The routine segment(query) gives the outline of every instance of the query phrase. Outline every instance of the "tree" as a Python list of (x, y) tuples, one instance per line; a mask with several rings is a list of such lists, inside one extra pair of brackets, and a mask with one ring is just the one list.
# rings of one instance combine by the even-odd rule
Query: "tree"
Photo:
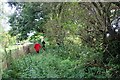
[[(66, 3), (62, 2), (64, 3), (16, 3), (16, 11), (13, 16), (12, 15), (9, 21), (11, 24), (12, 28), (10, 32), (13, 36), (14, 35), (18, 34), (18, 38), (19, 36), (20, 40), (27, 39), (27, 33), (29, 33), (33, 31), (34, 31), (38, 32), (35, 34), (41, 33), (41, 32), (51, 39), (51, 41), (56, 43), (59, 44), (63, 44), (64, 42), (65, 37), (69, 34), (67, 33), (74, 35), (79, 35), (79, 36), (85, 44), (88, 44), (88, 46), (92, 46), (97, 51), (102, 49), (106, 49), (108, 44), (108, 37), (107, 39), (106, 34), (108, 31), (111, 35), (112, 36), (110, 40), (114, 40), (114, 36), (115, 38), (113, 31), (111, 27), (111, 23), (114, 18), (119, 15), (117, 14), (120, 11), (116, 9), (113, 9), (113, 7), (119, 7), (119, 3), (114, 3), (110, 2), (106, 3), (99, 2), (95, 3), (96, 2), (80, 3)], [(111, 10), (115, 10), (115, 12), (111, 12)]]
[(16, 3), (16, 9), (15, 13), (11, 16), (9, 22), (11, 23), (12, 29), (10, 30), (10, 34), (14, 36), (17, 35), (18, 35), (19, 39), (22, 40), (27, 39), (28, 37), (27, 33), (30, 33), (36, 31), (36, 32), (40, 32), (44, 33), (43, 24), (44, 26), (45, 21), (47, 18), (46, 14), (48, 14), (48, 10), (45, 10), (46, 6), (45, 7), (43, 6), (48, 4), (46, 3)]
[[(88, 15), (91, 12), (92, 13), (90, 17), (84, 17), (87, 18), (87, 24), (94, 25), (92, 28), (93, 29), (92, 32), (95, 31), (95, 32), (96, 33), (91, 36), (96, 35), (96, 42), (100, 41), (99, 45), (100, 45), (101, 48), (102, 46), (103, 52), (103, 62), (106, 64), (111, 63), (109, 64), (115, 65), (119, 65), (119, 63), (120, 59), (119, 61), (120, 56), (119, 51), (120, 42), (119, 39), (120, 41), (120, 36), (115, 34), (120, 34), (115, 32), (115, 29), (113, 29), (113, 24), (117, 25), (116, 24), (116, 20), (118, 20), (120, 15), (118, 14), (120, 10), (118, 6), (119, 4), (120, 6), (120, 3), (104, 3), (98, 2), (100, 3), (91, 2), (93, 3), (80, 3), (82, 6), (86, 11)], [(119, 77), (120, 72), (119, 71), (116, 73), (114, 72), (112, 76), (117, 77)], [(90, 28), (86, 28), (87, 31), (91, 31), (91, 30), (88, 29)], [(108, 38), (106, 34), (110, 34), (110, 35)], [(94, 48), (96, 49), (97, 52), (98, 50), (96, 48), (100, 49), (99, 47)], [(116, 68), (117, 71), (120, 68)], [(85, 7), (83, 7), (84, 6), (85, 4)], [(87, 5), (87, 10), (86, 8)], [(83, 21), (85, 21), (84, 19)], [(94, 18), (91, 18), (92, 17)], [(117, 19), (116, 18), (117, 16)], [(93, 20), (90, 20), (91, 19)]]

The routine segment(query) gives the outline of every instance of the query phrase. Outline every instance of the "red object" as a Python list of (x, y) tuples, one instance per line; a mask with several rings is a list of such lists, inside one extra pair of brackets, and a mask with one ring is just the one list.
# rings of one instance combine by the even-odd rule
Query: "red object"
[(38, 43), (37, 42), (34, 46), (35, 49), (38, 54), (39, 52), (39, 50), (43, 47)]

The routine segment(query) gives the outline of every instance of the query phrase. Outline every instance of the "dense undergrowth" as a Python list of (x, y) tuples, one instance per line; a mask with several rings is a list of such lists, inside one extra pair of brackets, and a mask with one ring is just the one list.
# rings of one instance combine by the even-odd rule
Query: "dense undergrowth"
[[(3, 78), (14, 78), (12, 79), (19, 78), (108, 78), (112, 77), (112, 76), (111, 72), (115, 69), (113, 68), (107, 69), (106, 68), (99, 65), (97, 64), (102, 62), (102, 54), (103, 53), (94, 51), (94, 49), (86, 46), (72, 45), (68, 44), (70, 45), (58, 46), (48, 46), (46, 49), (46, 51), (42, 51), (38, 54), (35, 53), (29, 54), (25, 56), (15, 60), (11, 62), (11, 64), (9, 67), (9, 68), (4, 71)], [(95, 63), (94, 59), (98, 61)], [(92, 65), (87, 65), (90, 64)], [(96, 64), (97, 66), (94, 65)], [(114, 65), (112, 66), (114, 67)]]

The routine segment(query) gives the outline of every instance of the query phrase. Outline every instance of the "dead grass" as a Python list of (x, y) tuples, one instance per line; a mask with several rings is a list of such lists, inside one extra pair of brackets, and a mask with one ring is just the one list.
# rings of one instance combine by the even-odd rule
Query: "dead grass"
[(2, 77), (3, 69), (2, 64), (2, 60), (4, 51), (2, 47), (1, 46), (0, 44), (0, 80)]
[[(12, 45), (12, 47), (7, 49), (7, 51), (8, 53), (11, 49), (11, 56), (13, 60), (16, 59), (17, 59), (26, 55), (27, 55), (26, 51), (22, 48), (24, 47), (20, 45), (16, 46), (13, 47)], [(2, 68), (5, 69), (9, 66), (6, 64), (10, 62), (5, 60), (8, 60), (5, 58), (6, 56), (5, 52), (4, 55), (2, 58), (3, 62), (2, 63)], [(33, 43), (32, 45), (28, 46), (30, 50), (30, 53), (35, 53), (34, 47)]]

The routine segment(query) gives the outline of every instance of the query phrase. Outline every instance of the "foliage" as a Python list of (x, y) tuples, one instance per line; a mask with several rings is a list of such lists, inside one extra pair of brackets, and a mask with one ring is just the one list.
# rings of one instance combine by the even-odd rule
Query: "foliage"
[[(117, 16), (119, 16), (119, 10), (115, 9), (112, 8), (115, 7), (119, 7), (120, 4), (111, 2), (107, 3), (103, 3), (99, 2), (97, 3), (93, 2), (89, 3), (63, 3), (65, 2), (60, 3), (54, 2), (56, 3), (14, 3), (14, 2), (11, 4), (15, 5), (16, 9), (15, 13), (11, 16), (9, 21), (12, 27), (12, 28), (9, 32), (12, 36), (16, 36), (19, 40), (23, 40), (28, 38), (28, 33), (37, 32), (33, 35), (29, 39), (34, 42), (39, 41), (41, 36), (47, 37), (50, 44), (46, 47), (46, 51), (42, 52), (43, 54), (28, 55), (13, 62), (11, 66), (5, 71), (4, 76), (5, 77), (10, 77), (14, 78), (23, 77), (46, 78), (59, 78), (63, 77), (74, 78), (104, 78), (119, 77), (119, 52), (119, 40), (116, 41), (114, 40), (109, 41), (107, 37), (106, 38), (106, 33), (109, 32), (111, 33), (111, 21)], [(103, 63), (104, 59), (108, 60), (109, 63)], [(106, 52), (112, 54), (110, 55), (106, 54)], [(114, 10), (116, 11), (111, 11)]]
[(119, 51), (120, 41), (116, 41), (118, 40), (114, 41), (113, 41), (107, 45), (107, 53), (106, 54), (110, 56), (108, 57), (107, 57), (106, 61), (109, 63), (115, 64), (119, 64), (120, 60), (119, 62), (120, 54), (118, 53)]
[(44, 35), (41, 33), (36, 33), (28, 39), (33, 42), (41, 42), (41, 38), (40, 37)]
[[(89, 72), (85, 72), (85, 69), (89, 66), (85, 66), (89, 60), (90, 62), (96, 57), (92, 54), (97, 54), (91, 49), (90, 51), (90, 48), (81, 46), (82, 47), (74, 46), (76, 45), (69, 47), (71, 45), (68, 45), (68, 46), (64, 48), (62, 47), (56, 47), (56, 49), (51, 47), (51, 49), (47, 49), (47, 51), (46, 52), (42, 52), (42, 54), (36, 54), (36, 53), (28, 55), (22, 58), (16, 60), (12, 62), (12, 65), (8, 69), (4, 71), (3, 78), (36, 78), (92, 78), (92, 77), (96, 78), (100, 78), (107, 77), (107, 75), (108, 74), (104, 73), (106, 71), (102, 68), (96, 67), (97, 68), (92, 67), (88, 69), (90, 69)], [(78, 54), (75, 55), (74, 53), (79, 53), (79, 54), (80, 57), (75, 58)], [(98, 72), (99, 74), (94, 74), (94, 71)], [(77, 49), (76, 48), (76, 47), (81, 48), (80, 51)], [(87, 51), (83, 50), (85, 49), (89, 51)], [(66, 50), (70, 50), (69, 52)], [(102, 73), (104, 74), (101, 75), (101, 73)], [(71, 49), (71, 50), (69, 49), (70, 47)], [(77, 50), (79, 51), (76, 51)]]
[(2, 47), (5, 48), (6, 48), (11, 45), (15, 44), (16, 40), (16, 37), (11, 37), (7, 32), (3, 32), (2, 34), (1, 32), (0, 38), (0, 42)]
[(19, 35), (18, 36), (18, 40), (22, 40), (27, 39), (28, 36), (27, 33), (31, 33), (35, 31), (38, 32), (43, 32), (43, 25), (45, 22), (45, 21), (47, 18), (46, 13), (47, 15), (48, 11), (46, 11), (43, 5), (47, 5), (47, 3), (16, 3), (17, 7), (16, 5), (16, 10), (14, 14), (11, 16), (10, 17), (9, 21), (12, 28), (9, 33), (13, 36)]

